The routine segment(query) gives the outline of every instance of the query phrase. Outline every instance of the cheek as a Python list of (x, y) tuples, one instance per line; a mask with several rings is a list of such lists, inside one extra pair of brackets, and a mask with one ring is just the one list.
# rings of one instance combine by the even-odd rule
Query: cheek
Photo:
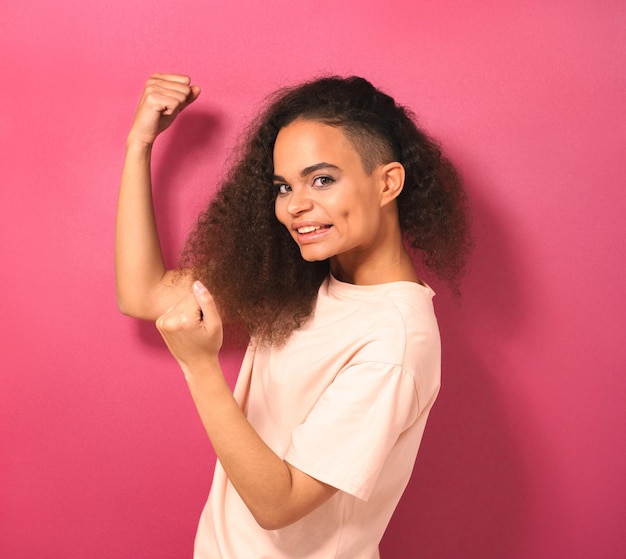
[(380, 208), (374, 203), (362, 200), (362, 203), (356, 204), (352, 210), (348, 211), (355, 233), (357, 230), (361, 236), (370, 237), (377, 234), (380, 221)]

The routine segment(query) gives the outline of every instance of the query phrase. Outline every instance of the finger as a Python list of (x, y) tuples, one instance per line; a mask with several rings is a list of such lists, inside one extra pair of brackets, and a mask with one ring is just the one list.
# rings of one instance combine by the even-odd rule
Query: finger
[(191, 102), (197, 98), (200, 92), (200, 87), (197, 85), (191, 85), (191, 81), (188, 76), (172, 74), (154, 74), (146, 81), (146, 87), (152, 86), (156, 86), (160, 88), (176, 91), (184, 95), (185, 99), (189, 98), (189, 102)]
[(207, 334), (209, 343), (208, 348), (215, 353), (219, 352), (223, 341), (223, 331), (221, 318), (216, 305), (215, 301), (210, 293), (200, 281), (195, 281), (193, 287), (193, 296), (202, 313), (203, 318), (201, 323), (204, 330)]
[(201, 308), (192, 294), (190, 294), (179, 303), (177, 310), (178, 319), (180, 323), (181, 327), (194, 328), (202, 324), (201, 312)]
[(168, 96), (176, 99), (181, 103), (186, 100), (192, 91), (190, 87), (183, 85), (170, 82), (161, 83), (157, 81), (151, 81), (146, 83), (144, 91), (144, 97), (149, 98), (150, 96), (161, 95)]
[(181, 74), (158, 73), (154, 73), (151, 77), (152, 78), (168, 81), (176, 82), (187, 85), (191, 84), (191, 80), (189, 76)]
[(150, 109), (165, 115), (171, 115), (180, 107), (183, 102), (179, 99), (169, 95), (152, 93), (146, 97), (145, 106)]
[(200, 308), (203, 317), (207, 316), (216, 311), (215, 304), (214, 300), (210, 293), (204, 285), (199, 281), (195, 281), (193, 285), (193, 294), (197, 303)]
[(194, 85), (190, 88), (191, 90), (187, 98), (186, 105), (190, 104), (196, 100), (199, 96), (201, 92), (201, 87), (198, 85)]
[(148, 92), (159, 92), (171, 94), (175, 96), (179, 96), (184, 99), (188, 96), (191, 91), (191, 86), (180, 82), (164, 80), (156, 78), (150, 78), (145, 85), (145, 90)]
[(179, 85), (170, 86), (170, 84), (163, 85), (155, 83), (151, 83), (146, 86), (144, 96), (146, 105), (166, 115), (170, 115), (177, 111), (180, 112), (187, 106), (196, 100), (200, 94), (201, 88), (196, 85), (190, 87)]
[(151, 86), (146, 89), (144, 96), (143, 105), (148, 108), (169, 116), (184, 109), (190, 103), (189, 98), (192, 92), (189, 88), (187, 91), (179, 91), (160, 88)]
[(183, 110), (197, 99), (201, 91), (199, 86), (192, 86), (185, 100), (177, 107), (177, 111), (179, 112)]

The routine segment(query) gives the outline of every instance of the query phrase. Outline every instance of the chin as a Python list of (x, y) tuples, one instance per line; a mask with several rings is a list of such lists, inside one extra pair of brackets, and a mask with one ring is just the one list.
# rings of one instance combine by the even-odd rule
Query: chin
[(301, 253), (302, 259), (308, 262), (315, 262), (324, 261), (328, 259), (327, 257), (315, 257), (307, 255), (305, 255)]
[(331, 256), (325, 253), (318, 251), (314, 251), (300, 248), (300, 252), (303, 259), (308, 262), (316, 262), (328, 260)]

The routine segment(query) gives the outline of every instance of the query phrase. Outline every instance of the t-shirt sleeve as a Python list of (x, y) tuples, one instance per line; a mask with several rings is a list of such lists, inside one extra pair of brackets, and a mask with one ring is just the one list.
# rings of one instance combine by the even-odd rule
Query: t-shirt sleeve
[(292, 432), (291, 442), (284, 457), (287, 462), (311, 476), (363, 500), (367, 500), (389, 453), (401, 433), (416, 420), (418, 413), (418, 402), (414, 379), (397, 365), (377, 362), (352, 364), (340, 373), (324, 392), (303, 423)]

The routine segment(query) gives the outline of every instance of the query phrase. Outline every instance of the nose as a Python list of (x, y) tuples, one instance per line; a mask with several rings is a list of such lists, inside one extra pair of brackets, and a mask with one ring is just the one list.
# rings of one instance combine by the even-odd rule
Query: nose
[(290, 194), (287, 205), (287, 210), (291, 216), (295, 216), (299, 215), (311, 209), (313, 204), (308, 191), (306, 188), (294, 188)]

